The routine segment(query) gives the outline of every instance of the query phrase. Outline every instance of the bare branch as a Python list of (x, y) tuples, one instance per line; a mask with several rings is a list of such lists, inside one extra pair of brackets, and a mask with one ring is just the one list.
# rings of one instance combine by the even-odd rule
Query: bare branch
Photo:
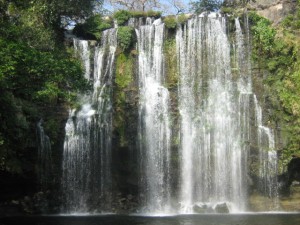
[(121, 8), (129, 10), (138, 11), (144, 11), (152, 9), (156, 9), (160, 8), (160, 4), (159, 0), (109, 0), (110, 4), (115, 7), (117, 8)]
[(183, 2), (182, 0), (167, 0), (167, 1), (175, 10), (176, 15), (181, 14), (179, 13), (183, 13), (187, 10), (185, 10), (186, 6)]

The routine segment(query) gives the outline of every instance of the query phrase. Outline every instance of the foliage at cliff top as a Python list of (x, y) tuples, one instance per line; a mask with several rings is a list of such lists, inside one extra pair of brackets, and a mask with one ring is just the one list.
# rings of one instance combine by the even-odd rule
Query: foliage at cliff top
[(197, 1), (193, 1), (190, 3), (192, 7), (191, 6), (192, 11), (198, 14), (199, 14), (205, 11), (217, 11), (221, 6), (223, 2), (223, 0), (199, 0)]
[(251, 31), (253, 40), (253, 57), (261, 69), (268, 71), (269, 73), (265, 80), (265, 84), (269, 87), (269, 100), (273, 111), (269, 118), (280, 126), (288, 145), (283, 149), (283, 160), (289, 160), (292, 154), (299, 153), (300, 151), (300, 138), (299, 134), (300, 130), (300, 54), (299, 50), (300, 46), (300, 39), (298, 35), (300, 26), (299, 27), (300, 15), (299, 4), (298, 2), (297, 13), (289, 16), (275, 29), (267, 19), (261, 17), (254, 13), (250, 14)]
[(118, 28), (118, 44), (121, 49), (123, 52), (129, 50), (129, 49), (133, 44), (135, 40), (135, 33), (134, 28), (127, 26), (123, 26)]
[(118, 25), (122, 26), (126, 24), (130, 18), (150, 17), (158, 18), (161, 17), (161, 12), (151, 10), (147, 11), (134, 11), (122, 10), (118, 10), (120, 11), (116, 11), (113, 15), (113, 18), (117, 21)]
[(77, 23), (73, 30), (73, 33), (79, 37), (86, 39), (100, 40), (102, 31), (113, 27), (113, 22), (110, 18), (106, 19), (104, 18), (99, 14), (89, 17), (84, 23)]
[(190, 17), (188, 15), (182, 14), (181, 15), (175, 16), (166, 16), (163, 20), (163, 21), (165, 24), (166, 28), (170, 29), (174, 29), (178, 26), (184, 24)]

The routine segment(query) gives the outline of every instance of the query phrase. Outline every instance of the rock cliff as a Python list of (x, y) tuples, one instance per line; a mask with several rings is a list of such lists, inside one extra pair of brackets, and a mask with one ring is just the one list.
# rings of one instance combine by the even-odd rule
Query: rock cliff
[(274, 24), (278, 24), (284, 17), (291, 13), (292, 13), (295, 8), (297, 0), (259, 0), (253, 1), (253, 0), (249, 3), (251, 7), (256, 9), (258, 14), (268, 19), (274, 23)]

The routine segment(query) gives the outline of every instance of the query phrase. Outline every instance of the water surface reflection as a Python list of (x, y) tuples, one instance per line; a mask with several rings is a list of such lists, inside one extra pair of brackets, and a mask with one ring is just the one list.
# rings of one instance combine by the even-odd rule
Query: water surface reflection
[(43, 225), (296, 225), (300, 224), (300, 214), (295, 213), (293, 214), (275, 214), (269, 213), (267, 214), (230, 214), (226, 215), (222, 214), (192, 215), (184, 215), (160, 217), (138, 216), (116, 215), (70, 216), (30, 216), (8, 217), (0, 219), (0, 225), (18, 225), (22, 224)]

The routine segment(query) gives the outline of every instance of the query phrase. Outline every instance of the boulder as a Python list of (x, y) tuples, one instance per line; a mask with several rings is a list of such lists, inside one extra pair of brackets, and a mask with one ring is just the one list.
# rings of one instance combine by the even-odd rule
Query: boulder
[(195, 213), (203, 214), (201, 213), (207, 213), (208, 209), (208, 206), (205, 204), (195, 204), (193, 207), (194, 214)]
[(291, 184), (292, 184), (293, 181), (297, 181), (300, 182), (300, 157), (293, 155), (293, 157), (289, 163), (288, 164), (288, 171), (287, 169), (288, 177), (288, 183)]
[(229, 213), (229, 209), (227, 203), (223, 202), (225, 203), (218, 203), (215, 207), (214, 209), (216, 213)]

